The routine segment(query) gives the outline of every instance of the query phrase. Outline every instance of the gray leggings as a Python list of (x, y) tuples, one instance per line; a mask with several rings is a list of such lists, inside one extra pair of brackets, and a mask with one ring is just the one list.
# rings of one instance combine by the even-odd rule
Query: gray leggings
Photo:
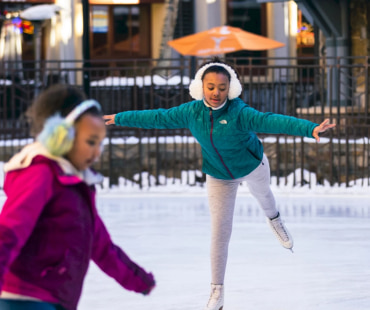
[(234, 210), (237, 190), (241, 182), (245, 180), (251, 193), (258, 201), (265, 214), (268, 218), (272, 218), (276, 216), (278, 212), (276, 205), (275, 200), (270, 188), (270, 169), (268, 160), (264, 153), (261, 164), (254, 170), (246, 176), (238, 179), (228, 180), (217, 179), (207, 174), (206, 184), (207, 182), (208, 199), (211, 218), (211, 262), (212, 284), (223, 284), (225, 274), (228, 251), (228, 247), (231, 235)]

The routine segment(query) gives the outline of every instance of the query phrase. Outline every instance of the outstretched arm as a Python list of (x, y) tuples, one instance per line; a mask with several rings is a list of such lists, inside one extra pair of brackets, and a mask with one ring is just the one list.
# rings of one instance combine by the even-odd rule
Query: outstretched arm
[(320, 125), (315, 127), (312, 133), (312, 135), (317, 141), (318, 143), (320, 140), (319, 133), (324, 132), (327, 130), (336, 126), (335, 124), (331, 124), (329, 123), (329, 119), (325, 119)]
[(95, 225), (94, 242), (92, 258), (99, 268), (109, 276), (113, 278), (123, 287), (128, 290), (147, 295), (152, 291), (156, 284), (152, 273), (148, 272), (136, 263), (119, 247), (113, 243), (109, 234), (104, 224), (98, 214), (96, 214)]
[(114, 124), (118, 126), (130, 127), (148, 129), (168, 129), (187, 128), (188, 124), (189, 115), (189, 111), (192, 107), (192, 102), (187, 103), (189, 104), (184, 104), (167, 109), (162, 108), (149, 110), (133, 110), (120, 112), (116, 114), (106, 115), (103, 116), (103, 121), (104, 119), (106, 125)]
[(104, 115), (103, 118), (105, 122), (105, 125), (108, 125), (115, 124), (115, 118), (116, 114), (112, 114), (110, 115)]

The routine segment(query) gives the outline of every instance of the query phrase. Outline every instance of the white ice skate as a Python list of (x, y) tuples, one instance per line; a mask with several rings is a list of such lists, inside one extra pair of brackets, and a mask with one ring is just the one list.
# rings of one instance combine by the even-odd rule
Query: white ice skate
[(293, 239), (289, 232), (282, 221), (279, 212), (276, 218), (271, 219), (267, 218), (267, 222), (283, 247), (292, 251), (293, 252), (292, 247), (293, 249)]
[(211, 292), (209, 300), (205, 309), (203, 310), (221, 310), (223, 309), (224, 295), (224, 286), (221, 284), (217, 285), (213, 284), (211, 284)]

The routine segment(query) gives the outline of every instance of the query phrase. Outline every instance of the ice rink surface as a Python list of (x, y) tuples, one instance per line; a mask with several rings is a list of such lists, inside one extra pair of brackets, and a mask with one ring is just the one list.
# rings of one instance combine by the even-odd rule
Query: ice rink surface
[[(294, 239), (294, 253), (284, 249), (278, 242), (267, 225), (263, 215), (254, 199), (247, 195), (238, 195), (235, 211), (233, 232), (229, 250), (229, 259), (226, 273), (224, 310), (370, 310), (370, 201), (369, 197), (312, 196), (308, 193), (299, 197), (277, 196), (276, 200), (282, 216)], [(184, 196), (143, 194), (136, 196), (98, 197), (99, 211), (115, 243), (122, 247), (133, 260), (155, 275), (157, 286), (149, 297), (124, 290), (115, 281), (104, 274), (92, 262), (87, 276), (78, 310), (203, 310), (209, 296), (210, 273), (209, 258), (210, 222), (207, 201), (205, 195)]]

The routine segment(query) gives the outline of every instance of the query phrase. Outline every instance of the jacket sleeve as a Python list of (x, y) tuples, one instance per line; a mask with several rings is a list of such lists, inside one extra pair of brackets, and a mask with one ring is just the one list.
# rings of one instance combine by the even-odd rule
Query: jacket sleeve
[(141, 110), (120, 112), (115, 117), (115, 124), (121, 126), (141, 128), (148, 129), (167, 129), (188, 128), (188, 117), (191, 116), (189, 111), (190, 111), (192, 102), (188, 102), (179, 106), (168, 109)]
[(128, 290), (143, 293), (149, 292), (155, 285), (153, 274), (147, 272), (141, 267), (131, 260), (125, 252), (111, 241), (111, 238), (107, 230), (100, 217), (96, 215), (94, 242), (92, 257), (93, 260), (101, 270), (114, 279), (123, 287)]
[(17, 256), (31, 234), (44, 207), (52, 196), (52, 189), (53, 175), (50, 167), (44, 164), (32, 165), (24, 169), (17, 170), (7, 173), (5, 180), (4, 187), (7, 197), (0, 214), (0, 292), (3, 282), (3, 278), (4, 274)]
[(280, 134), (286, 134), (296, 136), (301, 136), (306, 137), (313, 138), (312, 134), (313, 130), (318, 124), (312, 122), (307, 120), (285, 115), (272, 113), (269, 112), (265, 113), (256, 110), (250, 107), (244, 107), (240, 115), (240, 119), (239, 119), (242, 130), (249, 131), (253, 131), (257, 133)]

